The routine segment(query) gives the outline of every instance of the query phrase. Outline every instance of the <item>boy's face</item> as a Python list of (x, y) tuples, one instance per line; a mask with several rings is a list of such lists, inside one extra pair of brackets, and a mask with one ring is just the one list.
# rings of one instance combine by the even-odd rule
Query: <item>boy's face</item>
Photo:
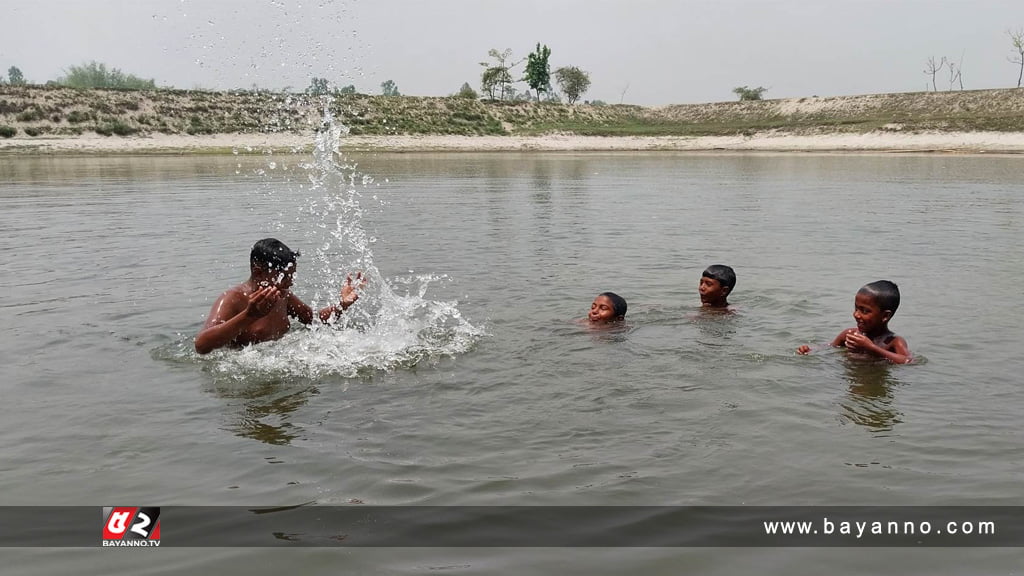
[(588, 317), (589, 321), (593, 323), (605, 323), (613, 321), (617, 318), (612, 301), (606, 296), (600, 295), (595, 298), (592, 304)]
[(295, 263), (288, 263), (284, 269), (274, 267), (270, 267), (268, 271), (264, 273), (266, 279), (261, 284), (265, 283), (268, 285), (272, 285), (282, 291), (287, 290), (293, 285), (293, 277), (297, 267)]
[(885, 329), (888, 321), (891, 315), (889, 311), (880, 309), (875, 299), (871, 294), (858, 292), (855, 298), (855, 305), (853, 317), (857, 324), (858, 330), (865, 334), (873, 334)]
[(722, 305), (726, 300), (729, 290), (727, 287), (723, 287), (718, 280), (703, 275), (700, 280), (699, 291), (701, 301), (703, 306), (715, 306)]
[(279, 290), (288, 290), (293, 284), (293, 278), (295, 270), (293, 266), (290, 270), (284, 271), (280, 271), (275, 278), (275, 283)]

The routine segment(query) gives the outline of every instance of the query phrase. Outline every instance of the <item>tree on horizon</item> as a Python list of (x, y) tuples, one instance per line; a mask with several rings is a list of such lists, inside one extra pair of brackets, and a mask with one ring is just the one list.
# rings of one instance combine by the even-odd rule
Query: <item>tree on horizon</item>
[(82, 65), (69, 67), (64, 76), (58, 79), (56, 83), (74, 88), (111, 88), (120, 89), (151, 90), (156, 89), (155, 79), (146, 80), (130, 74), (126, 74), (117, 68), (107, 69), (105, 64), (92, 61)]
[(468, 82), (465, 82), (456, 94), (457, 97), (467, 99), (472, 99), (474, 100), (478, 98), (477, 92), (472, 88)]
[(591, 81), (588, 73), (577, 67), (573, 66), (559, 67), (555, 72), (556, 81), (567, 99), (570, 105), (574, 104), (579, 98), (583, 94), (590, 88)]
[(930, 56), (926, 62), (926, 66), (924, 72), (926, 75), (930, 75), (931, 78), (933, 91), (937, 92), (936, 77), (937, 72), (947, 65), (947, 61), (946, 57), (942, 57), (938, 62), (935, 60), (934, 56)]
[(16, 86), (24, 85), (27, 83), (22, 72), (19, 68), (15, 66), (11, 66), (8, 70), (8, 83), (11, 85), (18, 85)]
[(312, 77), (310, 85), (305, 92), (310, 95), (315, 96), (320, 96), (329, 94), (330, 90), (330, 86), (329, 82), (326, 78)]
[(764, 87), (750, 88), (745, 85), (733, 89), (732, 92), (737, 95), (740, 101), (757, 101), (762, 100), (763, 95), (768, 89)]
[(494, 66), (484, 61), (479, 64), (485, 68), (481, 78), (481, 85), (482, 91), (488, 94), (490, 99), (494, 99), (495, 91), (500, 88), (500, 99), (505, 100), (513, 81), (509, 70), (520, 63), (518, 62), (508, 63), (513, 51), (509, 48), (500, 52), (496, 49), (489, 50), (488, 55), (495, 60)]
[(954, 84), (958, 82), (960, 91), (963, 91), (964, 88), (962, 76), (962, 72), (963, 54), (959, 62), (955, 63), (951, 60), (946, 61), (949, 69), (949, 91), (953, 91)]
[(541, 43), (537, 43), (536, 50), (528, 55), (524, 79), (530, 87), (536, 94), (536, 100), (540, 101), (540, 96), (542, 92), (550, 92), (550, 74), (549, 59), (551, 51), (545, 44), (542, 48)]
[(401, 96), (397, 85), (394, 81), (389, 79), (381, 83), (382, 95), (387, 96)]
[(1013, 46), (1013, 50), (1017, 53), (1013, 56), (1008, 57), (1009, 62), (1020, 65), (1018, 76), (1017, 87), (1020, 88), (1022, 84), (1022, 79), (1024, 79), (1024, 29), (1019, 29), (1016, 31), (1007, 30)]

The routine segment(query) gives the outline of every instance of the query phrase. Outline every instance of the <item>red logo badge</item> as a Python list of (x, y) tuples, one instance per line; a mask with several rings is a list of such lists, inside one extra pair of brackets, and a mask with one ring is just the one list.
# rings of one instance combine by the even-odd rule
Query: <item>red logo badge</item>
[(160, 545), (160, 507), (103, 507), (103, 529), (102, 546), (110, 546), (147, 547)]

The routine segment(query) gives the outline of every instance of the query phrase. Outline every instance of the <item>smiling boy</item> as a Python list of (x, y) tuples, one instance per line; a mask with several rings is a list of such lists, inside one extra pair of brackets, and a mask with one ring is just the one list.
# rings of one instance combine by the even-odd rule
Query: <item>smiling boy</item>
[[(880, 280), (863, 286), (856, 294), (853, 316), (858, 326), (843, 331), (829, 344), (833, 347), (844, 347), (851, 351), (868, 354), (885, 358), (894, 363), (911, 363), (913, 357), (905, 340), (888, 330), (888, 323), (900, 304), (900, 294), (897, 284), (887, 280)], [(797, 354), (807, 354), (811, 352), (811, 346), (803, 345), (797, 349)]]

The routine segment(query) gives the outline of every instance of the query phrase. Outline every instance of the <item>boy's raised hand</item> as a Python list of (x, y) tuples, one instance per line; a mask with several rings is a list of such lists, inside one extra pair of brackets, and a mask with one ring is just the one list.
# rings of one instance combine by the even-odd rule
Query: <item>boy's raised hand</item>
[(266, 286), (249, 294), (248, 301), (245, 312), (250, 318), (260, 318), (269, 313), (281, 298), (281, 293), (275, 286)]
[(348, 275), (345, 282), (340, 291), (340, 303), (342, 310), (346, 309), (358, 300), (359, 296), (357, 290), (363, 288), (367, 282), (367, 278), (364, 278), (361, 271), (356, 273), (355, 284), (353, 284), (353, 277)]

